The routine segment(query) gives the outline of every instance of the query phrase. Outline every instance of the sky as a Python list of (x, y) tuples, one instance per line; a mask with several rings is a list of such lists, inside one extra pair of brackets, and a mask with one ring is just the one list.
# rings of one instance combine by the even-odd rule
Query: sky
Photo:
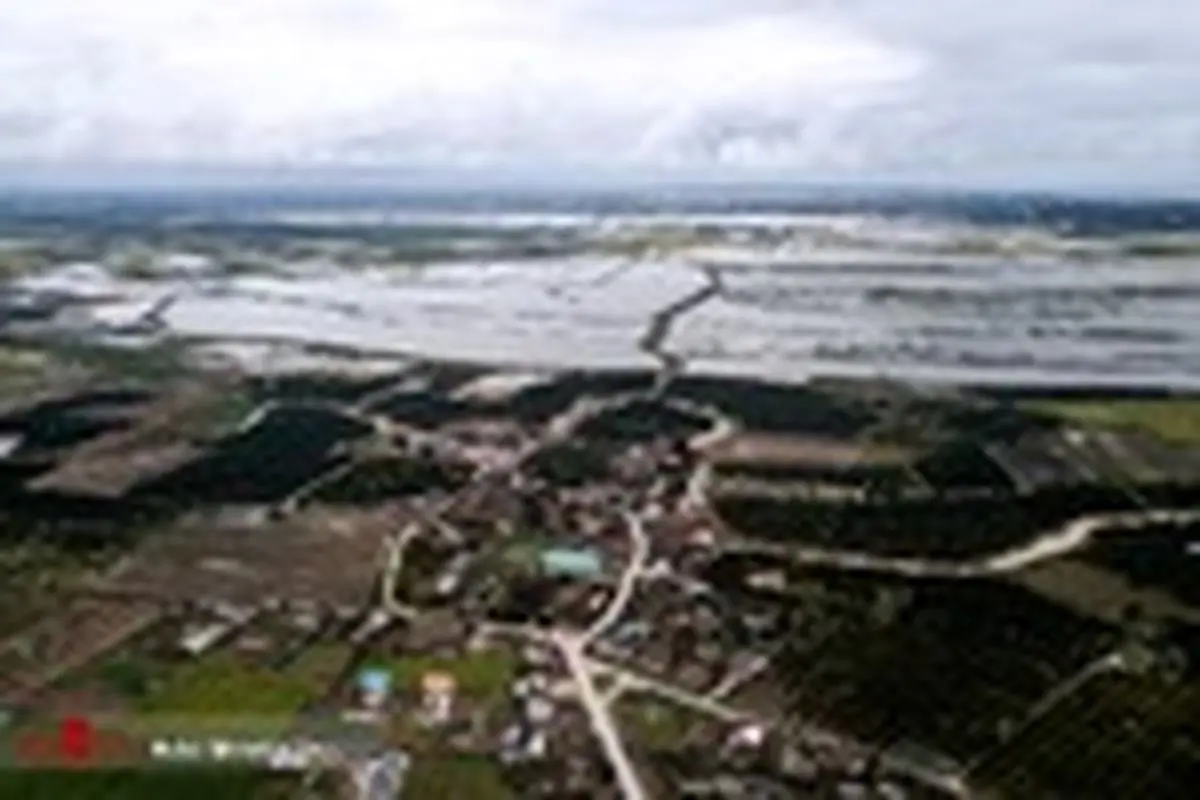
[(40, 0), (0, 5), (0, 163), (72, 170), (82, 165), (149, 164), (348, 166), (446, 165), (465, 168), (666, 170), (712, 174), (757, 173), (800, 180), (888, 178), (1023, 185), (1128, 184), (1200, 188), (1200, 4), (1163, 0), (1116, 3), (1111, 0), (363, 0), (168, 0)]

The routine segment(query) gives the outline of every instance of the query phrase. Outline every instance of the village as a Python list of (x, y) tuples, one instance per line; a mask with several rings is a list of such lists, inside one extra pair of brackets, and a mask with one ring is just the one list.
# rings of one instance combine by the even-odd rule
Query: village
[[(107, 530), (140, 533), (40, 589), (55, 602), (0, 636), (0, 696), (23, 725), (86, 711), (97, 723), (141, 737), (245, 737), (359, 741), (370, 752), (404, 754), (370, 795), (506, 797), (748, 797), (928, 798), (969, 796), (969, 762), (928, 743), (881, 741), (850, 699), (828, 712), (837, 684), (815, 699), (793, 685), (798, 644), (824, 623), (833, 642), (893, 635), (857, 631), (861, 611), (895, 595), (893, 574), (944, 579), (992, 579), (989, 553), (1023, 545), (1037, 515), (996, 521), (973, 538), (948, 539), (929, 530), (963, 526), (957, 508), (1021, 507), (1041, 489), (1100, 474), (1104, 453), (1138, 450), (1140, 524), (1188, 524), (1190, 516), (1153, 510), (1186, 492), (1200, 465), (1194, 454), (1144, 437), (1058, 431), (1040, 423), (1009, 439), (964, 438), (953, 424), (1013, 424), (963, 401), (888, 388), (781, 394), (770, 388), (751, 406), (731, 404), (718, 381), (669, 392), (649, 375), (525, 382), (453, 370), (354, 383), (281, 382), (264, 391), (228, 377), (206, 389), (191, 381), (155, 396), (105, 396), (11, 412), (9, 463), (30, 496), (76, 497), (56, 523), (70, 527), (106, 519)], [(1130, 594), (1165, 619), (1192, 623), (1191, 605), (1168, 586)], [(933, 521), (916, 539), (872, 516), (884, 500)], [(1013, 700), (1013, 708), (1036, 707), (1041, 694), (1073, 679), (1075, 666), (1065, 662), (1060, 673)], [(1079, 600), (1021, 570), (1018, 591), (1078, 606)], [(797, 693), (818, 713), (796, 713)], [(1102, 495), (1095, 512), (1119, 508)], [(809, 600), (787, 599), (797, 586)]]

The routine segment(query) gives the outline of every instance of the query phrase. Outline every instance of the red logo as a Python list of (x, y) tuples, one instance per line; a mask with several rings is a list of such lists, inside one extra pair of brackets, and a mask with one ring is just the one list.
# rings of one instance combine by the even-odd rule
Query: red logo
[(19, 763), (34, 766), (84, 767), (100, 763), (124, 763), (138, 760), (139, 749), (135, 743), (125, 735), (116, 732), (98, 731), (88, 719), (73, 716), (62, 721), (56, 731), (24, 731), (16, 737), (14, 753)]
[(70, 762), (86, 762), (91, 758), (93, 751), (94, 730), (90, 722), (84, 718), (74, 717), (67, 719), (62, 722), (59, 733), (59, 754), (66, 760)]

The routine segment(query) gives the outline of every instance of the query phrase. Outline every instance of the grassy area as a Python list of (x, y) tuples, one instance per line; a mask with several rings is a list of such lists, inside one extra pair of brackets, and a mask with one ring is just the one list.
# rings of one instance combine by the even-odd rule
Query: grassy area
[(128, 653), (104, 662), (97, 668), (97, 676), (106, 687), (123, 697), (135, 700), (147, 697), (163, 676), (163, 666), (148, 658)]
[(512, 679), (515, 667), (515, 654), (503, 649), (490, 649), (450, 659), (427, 656), (407, 656), (386, 660), (372, 660), (370, 666), (386, 669), (392, 673), (395, 687), (400, 691), (417, 688), (423, 675), (428, 672), (437, 671), (449, 673), (457, 680), (459, 695), (476, 699), (489, 698), (505, 691)]
[(240, 730), (245, 726), (256, 729), (275, 730), (286, 727), (295, 713), (318, 696), (321, 691), (302, 677), (274, 673), (266, 669), (244, 665), (223, 657), (215, 657), (180, 668), (138, 705), (146, 724), (185, 722), (188, 730), (211, 723), (218, 729), (225, 730), (231, 726)]
[(207, 398), (196, 406), (190, 409), (174, 422), (174, 426), (183, 435), (199, 439), (217, 439), (231, 432), (256, 408), (260, 405), (260, 401), (248, 390), (238, 387)]
[(42, 373), (48, 360), (45, 354), (36, 349), (19, 347), (10, 345), (0, 345), (0, 376), (6, 377), (11, 374), (17, 374)]
[(414, 800), (443, 800), (447, 798), (460, 798), (474, 800), (516, 800), (517, 794), (505, 784), (499, 768), (494, 761), (481, 757), (460, 756), (456, 757), (416, 757), (407, 779), (403, 795)]
[(1177, 399), (1124, 399), (1079, 401), (1069, 400), (1036, 401), (1024, 404), (1024, 408), (1033, 412), (1061, 418), (1085, 426), (1144, 430), (1169, 441), (1188, 444), (1200, 444), (1200, 398), (1181, 398)]
[(0, 343), (0, 396), (18, 397), (28, 390), (34, 388), (45, 379), (49, 362), (45, 354), (35, 349), (8, 345)]
[(124, 347), (107, 345), (103, 342), (79, 341), (58, 342), (49, 348), (49, 355), (55, 362), (84, 368), (107, 378), (140, 380), (152, 383), (177, 378), (189, 374), (192, 370), (188, 363), (188, 344), (169, 340), (140, 347)]
[(324, 693), (337, 678), (353, 657), (353, 650), (351, 646), (340, 643), (318, 644), (308, 649), (283, 672), (288, 679), (306, 686), (315, 692)]
[(1197, 614), (1171, 592), (1169, 584), (1164, 589), (1151, 585), (1134, 585), (1117, 571), (1098, 565), (1069, 559), (1047, 561), (1013, 575), (1014, 582), (1027, 587), (1042, 596), (1080, 614), (1097, 618), (1114, 625), (1120, 625), (1127, 609), (1134, 606), (1155, 619), (1197, 619)]
[(641, 744), (652, 750), (668, 750), (678, 747), (686, 736), (695, 726), (704, 722), (705, 718), (693, 711), (667, 702), (641, 698), (623, 699), (616, 708), (616, 716), (620, 720), (622, 729), (632, 732)]

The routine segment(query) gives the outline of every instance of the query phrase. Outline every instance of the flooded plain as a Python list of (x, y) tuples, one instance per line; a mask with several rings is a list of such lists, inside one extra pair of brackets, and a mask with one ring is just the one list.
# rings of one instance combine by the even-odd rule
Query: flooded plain
[[(439, 359), (536, 368), (653, 369), (658, 361), (643, 347), (656, 315), (695, 295), (703, 298), (672, 318), (659, 339), (660, 353), (676, 356), (689, 374), (738, 375), (798, 383), (814, 376), (887, 376), (921, 381), (998, 385), (1055, 384), (1200, 388), (1200, 237), (1181, 233), (1073, 237), (1038, 226), (990, 226), (832, 214), (403, 214), (362, 217), (324, 213), (245, 221), (243, 233), (257, 225), (286, 226), (329, 246), (298, 259), (275, 255), (249, 271), (221, 270), (220, 260), (173, 252), (133, 276), (102, 261), (58, 264), (8, 281), (6, 305), (25, 308), (51, 304), (36, 326), (114, 337), (177, 338), (203, 343), (235, 359), (254, 343), (294, 343), (399, 359)], [(388, 238), (446, 245), (436, 258), (400, 248), (380, 254)], [(9, 316), (9, 327), (29, 325), (26, 317)]]

